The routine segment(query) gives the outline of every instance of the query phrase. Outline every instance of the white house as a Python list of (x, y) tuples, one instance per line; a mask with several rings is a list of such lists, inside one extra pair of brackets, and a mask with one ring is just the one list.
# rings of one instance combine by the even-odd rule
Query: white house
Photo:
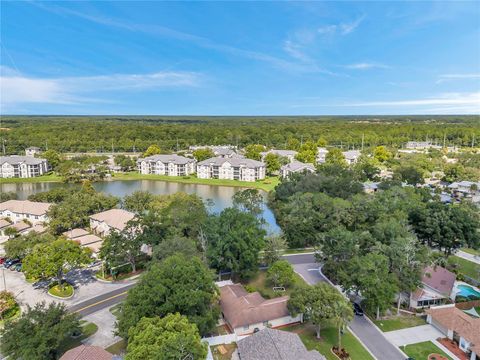
[(8, 218), (15, 223), (24, 220), (26, 220), (33, 224), (48, 222), (47, 211), (54, 204), (42, 202), (34, 202), (26, 200), (10, 200), (0, 203), (0, 218)]
[(282, 150), (272, 149), (270, 150), (265, 152), (261, 152), (260, 154), (261, 156), (261, 160), (264, 161), (267, 154), (272, 154), (276, 155), (280, 157), (287, 158), (289, 162), (293, 162), (295, 161), (295, 157), (298, 153), (297, 151), (291, 150)]
[(480, 318), (475, 317), (456, 307), (454, 304), (433, 307), (426, 311), (427, 315), (427, 322), (431, 324), (441, 332), (449, 339), (454, 341), (458, 346), (471, 360), (475, 360), (480, 358)]
[(46, 159), (42, 159), (29, 156), (23, 156), (13, 155), (11, 156), (4, 156), (0, 157), (0, 178), (29, 178), (38, 176), (42, 175), (48, 171), (48, 163)]
[(454, 182), (447, 187), (454, 193), (459, 193), (463, 195), (474, 195), (478, 192), (480, 191), (480, 182), (465, 181), (462, 181), (458, 182)]
[(434, 305), (444, 304), (448, 300), (454, 300), (455, 296), (454, 290), (454, 286), (456, 278), (455, 274), (440, 266), (428, 266), (422, 271), (421, 286), (410, 294), (410, 307), (415, 309), (420, 308), (425, 308)]
[(361, 155), (361, 152), (358, 150), (349, 150), (342, 153), (344, 154), (345, 159), (349, 165), (355, 164), (358, 160)]
[(298, 173), (307, 172), (314, 173), (316, 169), (314, 165), (310, 163), (304, 163), (296, 161), (294, 161), (281, 167), (280, 172), (281, 176), (284, 178), (288, 177), (290, 174), (294, 173)]
[(427, 141), (408, 141), (405, 146), (407, 149), (422, 150), (426, 150), (432, 148), (437, 149), (441, 149), (441, 146), (432, 144), (431, 142)]
[(225, 179), (247, 181), (253, 182), (254, 181), (264, 179), (266, 170), (265, 165), (263, 162), (237, 157), (228, 158), (214, 157), (197, 163), (197, 177), (203, 179), (212, 179), (210, 178)]
[(190, 158), (185, 157), (174, 154), (170, 155), (155, 155), (140, 159), (137, 160), (137, 165), (141, 174), (150, 174), (174, 176), (186, 176), (195, 173), (195, 160)]
[(317, 164), (321, 164), (325, 163), (326, 159), (326, 155), (327, 155), (329, 151), (325, 148), (321, 147), (318, 147), (317, 150), (316, 160)]
[(41, 153), (41, 149), (37, 147), (30, 147), (26, 149), (25, 148), (25, 152), (26, 156), (35, 157), (35, 155), (37, 155)]
[(241, 284), (234, 284), (220, 287), (220, 304), (223, 318), (227, 326), (237, 335), (246, 335), (270, 327), (274, 328), (302, 322), (303, 318), (302, 314), (295, 316), (291, 316), (288, 310), (287, 305), (289, 299), (288, 295), (267, 300), (262, 297), (258, 292), (248, 293)]
[(90, 227), (93, 232), (98, 235), (102, 237), (109, 235), (112, 230), (120, 231), (124, 230), (127, 225), (129, 221), (135, 218), (135, 214), (125, 210), (121, 209), (111, 209), (106, 211), (92, 215), (90, 217)]

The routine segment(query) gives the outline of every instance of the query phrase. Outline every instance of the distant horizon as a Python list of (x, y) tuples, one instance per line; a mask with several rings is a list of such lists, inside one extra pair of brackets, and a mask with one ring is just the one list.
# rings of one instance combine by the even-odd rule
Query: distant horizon
[(411, 117), (446, 117), (450, 116), (471, 117), (480, 116), (480, 113), (474, 113), (470, 114), (304, 114), (300, 115), (298, 114), (276, 115), (273, 114), (261, 115), (252, 114), (248, 115), (225, 114), (221, 115), (199, 114), (194, 115), (190, 114), (0, 114), (0, 117), (114, 117), (160, 117)]

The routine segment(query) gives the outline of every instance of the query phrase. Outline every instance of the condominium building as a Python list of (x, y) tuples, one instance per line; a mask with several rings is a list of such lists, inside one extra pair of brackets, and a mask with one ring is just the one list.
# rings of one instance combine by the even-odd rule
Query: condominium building
[(298, 153), (297, 151), (291, 150), (283, 150), (271, 149), (271, 150), (264, 152), (260, 153), (263, 162), (267, 154), (273, 154), (278, 156), (280, 157), (287, 158), (289, 162), (291, 162), (295, 161), (295, 157)]
[(47, 213), (48, 209), (54, 204), (42, 202), (34, 202), (26, 200), (9, 200), (4, 202), (0, 203), (0, 218), (9, 218), (13, 223), (19, 222), (23, 220), (28, 220), (30, 223), (35, 224), (49, 221), (48, 220)]
[(309, 163), (304, 163), (296, 161), (295, 161), (281, 167), (280, 172), (281, 176), (284, 178), (289, 176), (290, 174), (295, 173), (299, 173), (308, 172), (312, 173), (315, 172), (315, 167), (313, 164)]
[(4, 156), (0, 157), (0, 178), (29, 178), (38, 176), (42, 175), (48, 171), (48, 163), (46, 159), (42, 159), (29, 156), (23, 156), (13, 155), (11, 156)]
[(316, 160), (317, 164), (322, 164), (326, 162), (326, 155), (327, 155), (329, 151), (327, 149), (322, 147), (318, 147), (317, 150)]
[(210, 178), (225, 179), (247, 181), (253, 182), (254, 181), (264, 179), (266, 171), (264, 162), (262, 162), (244, 158), (236, 157), (229, 158), (215, 157), (202, 161), (197, 164), (197, 177), (203, 179), (212, 179)]
[(349, 165), (355, 164), (358, 160), (361, 155), (361, 152), (358, 150), (351, 150), (343, 152), (345, 159)]
[(141, 174), (150, 174), (174, 176), (186, 176), (195, 173), (195, 160), (190, 158), (185, 157), (174, 154), (170, 155), (155, 155), (140, 159), (137, 160), (137, 165)]
[(129, 221), (135, 219), (135, 214), (125, 210), (121, 209), (111, 209), (90, 216), (90, 229), (96, 234), (102, 237), (109, 235), (112, 230), (121, 231), (125, 229)]

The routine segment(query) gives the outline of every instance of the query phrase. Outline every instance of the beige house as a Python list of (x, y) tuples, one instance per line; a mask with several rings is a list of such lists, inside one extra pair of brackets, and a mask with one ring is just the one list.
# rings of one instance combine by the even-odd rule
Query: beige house
[(223, 319), (232, 332), (238, 335), (246, 335), (270, 327), (275, 328), (302, 322), (302, 314), (292, 317), (287, 308), (289, 297), (285, 296), (267, 300), (262, 297), (258, 292), (248, 293), (241, 284), (234, 284), (220, 287), (220, 303)]
[(0, 203), (0, 218), (8, 218), (14, 223), (19, 221), (26, 220), (33, 224), (48, 222), (47, 211), (54, 204), (42, 202), (34, 202), (26, 200), (10, 200)]
[(69, 239), (79, 243), (81, 247), (86, 247), (90, 248), (95, 256), (97, 256), (103, 243), (103, 239), (96, 235), (92, 234), (86, 230), (80, 228), (76, 228), (63, 233), (63, 235)]
[(111, 209), (106, 211), (96, 214), (90, 216), (90, 227), (93, 232), (98, 235), (102, 237), (109, 235), (112, 230), (120, 231), (124, 230), (127, 225), (129, 221), (135, 218), (135, 214), (125, 210), (121, 209)]
[(42, 159), (29, 156), (21, 156), (14, 155), (10, 156), (0, 156), (0, 178), (29, 178), (39, 176), (44, 174), (48, 172), (48, 164), (46, 159)]
[(137, 160), (138, 171), (139, 170), (141, 174), (151, 174), (173, 176), (187, 176), (195, 172), (195, 160), (190, 158), (185, 157), (174, 154), (168, 155), (155, 155)]
[(259, 161), (238, 157), (225, 158), (221, 157), (214, 157), (197, 163), (197, 177), (203, 179), (225, 179), (245, 181), (254, 182), (254, 181), (264, 179), (266, 175), (266, 168), (264, 163)]
[(290, 174), (294, 173), (298, 173), (307, 172), (314, 173), (315, 171), (315, 167), (313, 164), (309, 163), (304, 163), (296, 161), (294, 161), (290, 163), (282, 166), (280, 170), (280, 173), (283, 179), (284, 178), (288, 177)]
[(427, 315), (427, 322), (433, 325), (449, 339), (455, 341), (460, 349), (468, 356), (470, 360), (478, 360), (480, 357), (480, 318), (471, 315), (455, 307), (454, 304), (433, 307), (426, 311)]

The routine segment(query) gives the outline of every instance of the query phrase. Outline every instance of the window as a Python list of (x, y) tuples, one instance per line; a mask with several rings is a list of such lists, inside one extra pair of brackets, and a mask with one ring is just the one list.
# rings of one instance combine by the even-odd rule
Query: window
[(245, 325), (244, 327), (243, 325), (243, 330), (248, 330), (249, 329), (249, 325)]

